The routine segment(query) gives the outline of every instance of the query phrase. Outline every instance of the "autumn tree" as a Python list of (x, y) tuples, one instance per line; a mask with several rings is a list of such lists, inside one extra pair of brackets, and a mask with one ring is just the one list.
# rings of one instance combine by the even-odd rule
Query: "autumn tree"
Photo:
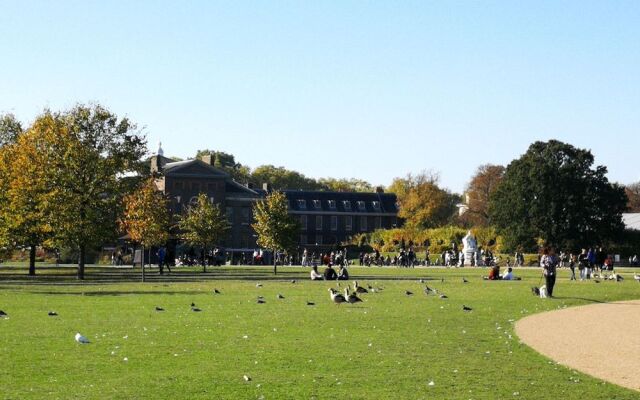
[(520, 246), (532, 250), (538, 242), (565, 250), (576, 250), (582, 247), (602, 244), (607, 240), (614, 240), (623, 230), (621, 214), (626, 209), (627, 199), (623, 187), (608, 182), (606, 166), (593, 166), (594, 158), (590, 152), (556, 140), (545, 142), (534, 142), (525, 154), (508, 165), (501, 183), (491, 196), (489, 209), (490, 221), (504, 237), (506, 247), (513, 250)]
[(388, 191), (396, 194), (399, 207), (398, 216), (404, 219), (407, 226), (411, 228), (417, 228), (421, 229), (437, 227), (447, 224), (455, 214), (456, 210), (456, 204), (460, 201), (459, 196), (439, 187), (438, 183), (439, 179), (437, 175), (423, 171), (419, 174), (415, 175), (409, 174), (403, 178), (396, 178), (389, 187)]
[(489, 218), (488, 210), (490, 196), (497, 188), (501, 181), (504, 174), (505, 168), (499, 165), (486, 164), (478, 167), (475, 174), (467, 186), (465, 193), (467, 210), (462, 217), (464, 221), (469, 223), (474, 226), (487, 226)]
[(299, 223), (288, 212), (288, 201), (283, 193), (275, 191), (269, 194), (266, 199), (257, 203), (254, 208), (254, 216), (255, 222), (252, 226), (258, 236), (257, 242), (259, 246), (273, 251), (274, 269), (274, 274), (277, 274), (277, 269), (276, 254), (280, 251), (290, 251), (294, 250), (297, 244), (297, 236), (299, 232)]
[(132, 241), (142, 244), (142, 278), (144, 282), (144, 247), (150, 248), (154, 246), (160, 246), (165, 244), (169, 238), (170, 218), (167, 202), (165, 195), (157, 189), (153, 179), (148, 179), (136, 190), (124, 197), (124, 212), (120, 222), (120, 227), (129, 234)]
[(632, 184), (625, 186), (625, 192), (628, 198), (627, 211), (632, 213), (636, 213), (640, 212), (640, 181)]
[[(181, 232), (180, 237), (190, 245), (202, 247), (205, 255), (209, 249), (223, 238), (225, 233), (229, 228), (229, 224), (224, 214), (222, 213), (218, 204), (212, 204), (204, 193), (200, 193), (195, 203), (187, 207), (185, 213), (179, 220), (178, 227)], [(203, 271), (206, 272), (206, 263), (203, 259)]]
[(117, 233), (117, 222), (122, 212), (123, 198), (131, 188), (131, 182), (123, 177), (139, 171), (143, 165), (140, 161), (146, 152), (145, 138), (128, 118), (119, 118), (108, 110), (99, 105), (86, 106), (79, 105), (59, 116), (65, 127), (65, 132), (50, 144), (50, 156), (55, 166), (50, 172), (50, 178), (54, 184), (55, 194), (54, 200), (50, 205), (50, 213), (55, 225), (55, 238), (57, 243), (78, 249), (79, 254), (78, 271), (78, 278), (83, 280), (87, 249), (115, 238)]
[(15, 143), (19, 135), (23, 132), (23, 128), (21, 123), (17, 120), (13, 114), (5, 114), (0, 116), (0, 148), (7, 144)]
[(49, 155), (50, 143), (66, 132), (63, 124), (51, 113), (46, 112), (38, 118), (27, 132), (18, 134), (0, 148), (0, 241), (3, 246), (11, 249), (21, 246), (29, 247), (29, 275), (35, 275), (35, 264), (36, 248), (52, 238), (53, 229), (49, 207), (52, 203), (54, 191), (53, 182), (50, 178), (50, 171), (55, 168)]

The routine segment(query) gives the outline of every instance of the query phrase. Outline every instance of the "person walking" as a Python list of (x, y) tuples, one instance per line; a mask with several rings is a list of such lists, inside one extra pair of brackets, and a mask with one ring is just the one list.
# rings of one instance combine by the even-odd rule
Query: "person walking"
[(570, 254), (569, 257), (569, 268), (571, 272), (571, 275), (570, 280), (576, 280), (575, 270), (576, 262), (576, 257), (574, 254)]
[(545, 248), (543, 251), (543, 255), (541, 258), (541, 265), (543, 269), (543, 274), (545, 278), (547, 294), (548, 298), (553, 298), (553, 292), (556, 280), (556, 275), (557, 267), (559, 260), (555, 253), (555, 250), (552, 248)]
[[(166, 254), (166, 250), (164, 246), (162, 246), (158, 249), (157, 253), (158, 261), (159, 272), (162, 276), (165, 264)], [(172, 272), (171, 271), (167, 263), (166, 266), (169, 271), (170, 274)]]

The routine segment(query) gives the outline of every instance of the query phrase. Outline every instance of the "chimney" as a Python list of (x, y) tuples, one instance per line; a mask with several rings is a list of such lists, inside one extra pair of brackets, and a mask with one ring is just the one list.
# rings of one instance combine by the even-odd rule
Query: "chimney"
[(379, 194), (385, 193), (384, 192), (384, 188), (381, 186), (379, 186), (375, 188), (375, 192)]
[(266, 183), (263, 183), (262, 187), (265, 192), (270, 192), (271, 190), (271, 186), (270, 184), (265, 182)]
[(215, 162), (215, 156), (211, 154), (207, 154), (202, 156), (202, 161), (207, 164), (213, 166)]
[(248, 182), (247, 181), (246, 186), (248, 189), (253, 189), (254, 187), (253, 183)]

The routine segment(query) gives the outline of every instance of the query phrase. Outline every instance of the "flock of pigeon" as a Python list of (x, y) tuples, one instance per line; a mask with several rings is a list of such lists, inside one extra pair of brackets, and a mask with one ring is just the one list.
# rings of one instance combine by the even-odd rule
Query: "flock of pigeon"
[[(359, 285), (357, 281), (353, 281), (353, 293), (348, 285), (342, 293), (333, 288), (329, 288), (330, 298), (333, 303), (337, 305), (344, 303), (354, 304), (364, 302), (357, 294), (377, 293), (385, 290), (380, 287), (373, 287), (370, 285), (366, 288)], [(426, 295), (436, 295), (441, 299), (447, 299), (448, 296), (434, 288), (433, 289), (426, 284), (423, 290)], [(75, 338), (76, 342), (83, 344), (91, 343), (88, 338), (77, 332)], [(257, 304), (265, 304), (267, 300), (262, 296), (257, 296)], [(203, 311), (192, 302), (190, 311), (197, 312)], [(462, 305), (462, 311), (469, 312), (473, 310), (470, 306)], [(8, 314), (0, 309), (0, 318), (7, 318)], [(48, 316), (54, 317), (59, 315), (54, 311), (49, 311)], [(634, 279), (640, 283), (640, 274), (634, 274)], [(156, 306), (155, 311), (160, 312), (164, 311), (163, 307)], [(212, 293), (216, 295), (222, 294), (216, 287)], [(414, 293), (406, 289), (405, 295), (412, 296)], [(305, 305), (314, 306), (315, 302), (307, 301)], [(277, 299), (286, 299), (282, 294), (277, 294)], [(425, 284), (425, 280), (421, 278), (418, 282), (421, 284)], [(468, 283), (469, 281), (463, 277), (462, 280), (463, 283)], [(263, 285), (259, 283), (255, 286), (260, 289)], [(297, 283), (293, 279), (290, 283)]]

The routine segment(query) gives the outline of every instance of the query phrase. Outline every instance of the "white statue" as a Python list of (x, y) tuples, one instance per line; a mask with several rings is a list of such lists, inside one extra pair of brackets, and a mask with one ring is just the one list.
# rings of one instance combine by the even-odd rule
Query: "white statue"
[(477, 242), (470, 230), (469, 230), (466, 236), (462, 239), (463, 245), (463, 252), (465, 256), (465, 260), (464, 261), (465, 265), (472, 265), (474, 258), (475, 254), (477, 251)]

